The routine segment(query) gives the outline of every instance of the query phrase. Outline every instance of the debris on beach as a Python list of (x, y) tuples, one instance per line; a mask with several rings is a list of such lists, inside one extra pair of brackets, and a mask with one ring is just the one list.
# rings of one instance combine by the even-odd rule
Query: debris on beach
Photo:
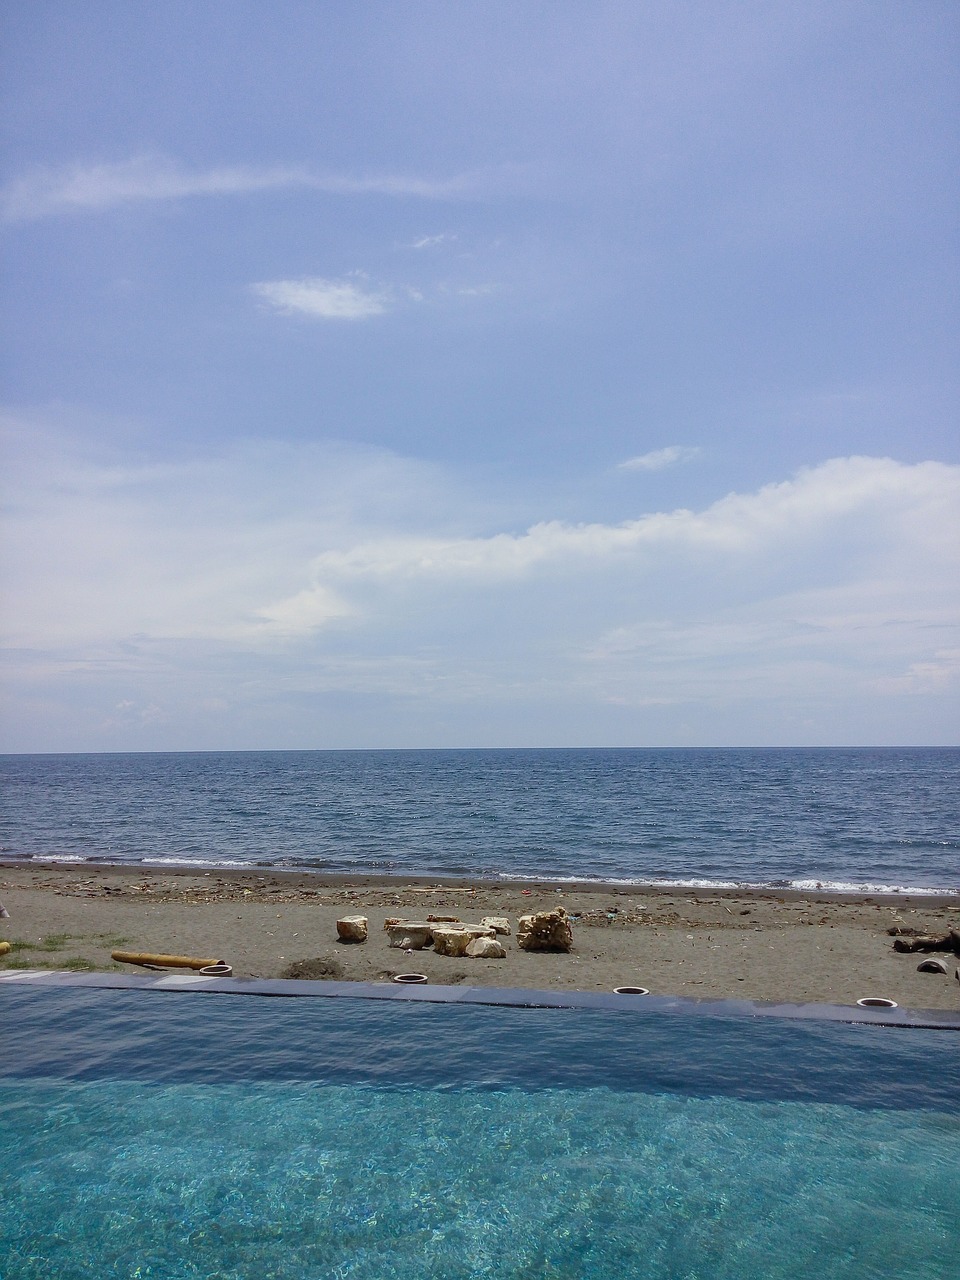
[(942, 934), (919, 934), (914, 932), (910, 935), (906, 936), (901, 935), (894, 938), (893, 946), (896, 951), (904, 953), (938, 951), (951, 952), (960, 955), (960, 931), (952, 929)]

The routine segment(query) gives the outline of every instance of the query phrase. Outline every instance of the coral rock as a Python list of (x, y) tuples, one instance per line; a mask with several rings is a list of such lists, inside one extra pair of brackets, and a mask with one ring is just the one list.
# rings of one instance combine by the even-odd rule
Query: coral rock
[(558, 907), (552, 910), (521, 916), (518, 920), (517, 945), (522, 949), (529, 951), (552, 951), (569, 952), (572, 947), (572, 928), (564, 907)]
[(408, 950), (420, 950), (430, 946), (433, 941), (433, 932), (434, 926), (426, 922), (414, 922), (401, 920), (390, 924), (386, 927), (390, 947)]
[(501, 935), (510, 936), (511, 932), (510, 924), (507, 918), (499, 917), (485, 917), (481, 919), (481, 924), (485, 926), (493, 929), (496, 934)]
[(343, 917), (337, 920), (337, 930), (340, 941), (361, 943), (366, 941), (368, 934), (368, 919), (363, 916), (356, 915)]
[(462, 956), (466, 954), (468, 945), (475, 939), (482, 937), (493, 937), (493, 930), (485, 926), (469, 925), (438, 925), (433, 928), (434, 949), (437, 954), (451, 956)]
[(506, 957), (505, 947), (494, 937), (482, 936), (473, 939), (467, 945), (464, 953), (467, 957), (493, 959), (502, 959)]

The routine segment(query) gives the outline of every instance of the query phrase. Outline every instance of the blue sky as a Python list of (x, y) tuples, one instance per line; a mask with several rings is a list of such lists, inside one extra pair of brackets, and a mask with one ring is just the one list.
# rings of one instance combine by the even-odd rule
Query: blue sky
[(959, 10), (941, 2), (722, 3), (354, 3), (21, 0), (3, 5), (2, 237), (4, 705), (0, 749), (15, 751), (407, 746), (953, 743), (960, 720), (957, 224)]

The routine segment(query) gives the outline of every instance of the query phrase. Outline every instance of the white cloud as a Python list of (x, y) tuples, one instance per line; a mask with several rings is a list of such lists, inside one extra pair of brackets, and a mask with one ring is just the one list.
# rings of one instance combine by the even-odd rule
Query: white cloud
[[(428, 719), (501, 705), (507, 721), (568, 723), (568, 741), (603, 740), (602, 708), (661, 716), (661, 739), (681, 711), (769, 706), (786, 726), (819, 704), (852, 726), (881, 705), (888, 708), (887, 740), (904, 739), (905, 708), (921, 705), (944, 723), (957, 689), (960, 467), (876, 458), (838, 458), (752, 492), (729, 494), (699, 511), (654, 511), (620, 523), (540, 521), (517, 533), (498, 526), (488, 500), (439, 470), (378, 451), (337, 446), (248, 442), (220, 454), (174, 464), (131, 464), (120, 456), (78, 452), (68, 435), (46, 434), (35, 423), (21, 426), (21, 447), (8, 447), (5, 619), (12, 690), (40, 690), (7, 720), (39, 715), (60, 698), (89, 698), (91, 725), (133, 723), (174, 746), (185, 709), (258, 707), (278, 734), (305, 698), (336, 693), (370, 699), (410, 699)], [(163, 722), (140, 712), (162, 706)]]
[(902, 674), (879, 678), (873, 682), (873, 687), (882, 695), (950, 694), (960, 688), (960, 648), (935, 650), (929, 661), (910, 663)]
[(353, 611), (332, 589), (300, 600), (317, 547), (350, 544), (382, 525), (409, 522), (424, 507), (439, 512), (438, 482), (433, 468), (381, 451), (327, 443), (291, 445), (247, 440), (218, 454), (170, 463), (129, 462), (99, 442), (83, 448), (70, 433), (47, 428), (40, 421), (6, 421), (4, 434), (5, 480), (4, 586), (11, 608), (3, 611), (5, 641), (14, 647), (88, 655), (129, 641), (139, 646), (158, 641), (224, 643), (246, 648), (295, 630), (298, 634)]
[(274, 605), (268, 605), (257, 610), (257, 616), (264, 619), (274, 633), (281, 635), (300, 635), (323, 627), (335, 620), (351, 616), (354, 610), (329, 589), (319, 586), (303, 590)]
[(409, 247), (416, 250), (422, 250), (428, 248), (434, 248), (444, 243), (453, 242), (459, 238), (453, 233), (441, 233), (434, 235), (424, 236), (417, 239), (412, 242)]
[(342, 196), (381, 195), (439, 200), (467, 198), (482, 191), (497, 176), (483, 173), (467, 173), (440, 180), (388, 174), (361, 176), (321, 173), (302, 166), (265, 166), (229, 165), (191, 170), (163, 156), (145, 155), (114, 163), (77, 164), (53, 168), (40, 168), (6, 183), (0, 191), (0, 218), (7, 222), (26, 221), (64, 213), (94, 212), (125, 204), (203, 197), (237, 195), (277, 189), (304, 189)]
[(351, 280), (332, 280), (316, 277), (257, 283), (251, 286), (252, 290), (283, 315), (302, 315), (319, 318), (357, 320), (382, 314), (387, 310), (388, 294), (367, 291)]
[(666, 447), (628, 459), (618, 464), (618, 468), (623, 470), (646, 471), (658, 471), (677, 464), (691, 461), (697, 458), (702, 452), (699, 447), (675, 446)]
[(752, 494), (730, 494), (699, 513), (683, 509), (654, 513), (616, 524), (593, 523), (573, 525), (554, 520), (533, 525), (521, 534), (499, 533), (487, 537), (446, 539), (397, 535), (322, 553), (315, 562), (317, 573), (340, 580), (371, 577), (516, 579), (558, 567), (565, 573), (594, 572), (598, 566), (643, 565), (651, 569), (672, 560), (745, 564), (757, 556), (776, 567), (776, 556), (829, 547), (831, 537), (843, 536), (830, 553), (834, 567), (859, 547), (860, 537), (852, 539), (843, 524), (852, 520), (867, 536), (873, 556), (890, 554), (889, 540), (909, 522), (911, 548), (929, 541), (937, 563), (953, 552), (955, 528), (949, 519), (960, 516), (960, 468), (933, 462), (910, 467), (888, 459), (846, 458), (802, 470), (791, 480), (769, 485)]

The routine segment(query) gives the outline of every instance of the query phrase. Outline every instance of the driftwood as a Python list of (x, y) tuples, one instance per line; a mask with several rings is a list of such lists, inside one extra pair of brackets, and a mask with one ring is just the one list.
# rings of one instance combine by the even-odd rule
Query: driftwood
[(893, 947), (897, 951), (903, 953), (939, 951), (960, 954), (960, 931), (950, 930), (943, 934), (916, 934), (912, 936), (899, 936), (894, 939)]
[(111, 958), (115, 961), (154, 968), (188, 968), (194, 970), (223, 965), (223, 961), (216, 958), (201, 958), (176, 955), (149, 953), (138, 953), (116, 950), (111, 952)]

